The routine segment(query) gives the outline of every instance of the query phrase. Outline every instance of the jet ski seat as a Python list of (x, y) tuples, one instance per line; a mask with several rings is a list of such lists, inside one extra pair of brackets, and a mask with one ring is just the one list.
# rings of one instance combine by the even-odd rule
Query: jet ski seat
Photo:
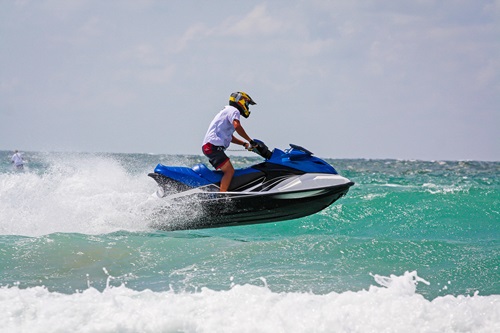
[(215, 183), (220, 182), (221, 176), (222, 175), (219, 175), (215, 172), (209, 169), (205, 164), (199, 163), (192, 167), (192, 170), (201, 177), (213, 183)]
[[(249, 167), (250, 168), (239, 169), (235, 170), (235, 174), (233, 178), (229, 187), (229, 191), (237, 190), (242, 190), (241, 186), (247, 184), (249, 188), (255, 180), (265, 177), (265, 173), (259, 170)], [(205, 164), (201, 163), (192, 167), (192, 170), (201, 177), (213, 183), (218, 185), (220, 183), (223, 173), (222, 171), (213, 171), (208, 168)]]

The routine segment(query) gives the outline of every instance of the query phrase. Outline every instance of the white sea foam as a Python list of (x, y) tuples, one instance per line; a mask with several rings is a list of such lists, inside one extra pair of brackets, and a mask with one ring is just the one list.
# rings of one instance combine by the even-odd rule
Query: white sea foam
[(205, 288), (194, 293), (135, 291), (124, 286), (107, 288), (102, 292), (92, 288), (70, 295), (51, 292), (41, 286), (22, 290), (17, 287), (0, 288), (0, 320), (3, 332), (133, 332), (492, 332), (498, 332), (500, 328), (500, 296), (451, 296), (439, 297), (431, 301), (427, 300), (415, 291), (416, 282), (424, 282), (413, 272), (406, 272), (403, 276), (375, 277), (383, 286), (371, 286), (368, 290), (320, 295), (308, 293), (274, 293), (267, 286), (235, 285), (228, 291), (216, 291)]
[(56, 232), (71, 232), (91, 234), (107, 233), (117, 230), (129, 230), (135, 231), (147, 228), (147, 213), (158, 201), (150, 197), (156, 188), (154, 181), (146, 176), (146, 172), (136, 175), (128, 173), (122, 165), (113, 159), (104, 157), (71, 155), (58, 158), (54, 157), (48, 162), (50, 166), (43, 174), (29, 172), (0, 174), (0, 233), (33, 236), (48, 234)]
[(447, 186), (433, 184), (431, 183), (426, 183), (421, 186), (429, 193), (434, 194), (453, 194), (458, 193), (465, 192), (469, 190), (467, 186), (461, 185), (445, 185)]

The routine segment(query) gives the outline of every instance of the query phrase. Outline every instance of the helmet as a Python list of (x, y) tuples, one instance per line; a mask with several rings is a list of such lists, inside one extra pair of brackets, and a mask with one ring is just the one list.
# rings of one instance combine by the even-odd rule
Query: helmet
[(240, 112), (240, 114), (246, 118), (248, 118), (250, 114), (249, 107), (249, 105), (254, 105), (256, 104), (249, 95), (244, 92), (235, 92), (230, 95), (229, 102), (229, 104), (237, 108)]

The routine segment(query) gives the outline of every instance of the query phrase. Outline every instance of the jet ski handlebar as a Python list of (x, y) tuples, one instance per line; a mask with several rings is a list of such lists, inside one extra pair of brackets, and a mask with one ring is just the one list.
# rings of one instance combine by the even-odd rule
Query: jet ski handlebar
[(251, 150), (262, 157), (266, 159), (270, 159), (272, 155), (272, 153), (264, 142), (260, 140), (256, 139), (253, 140), (257, 145)]

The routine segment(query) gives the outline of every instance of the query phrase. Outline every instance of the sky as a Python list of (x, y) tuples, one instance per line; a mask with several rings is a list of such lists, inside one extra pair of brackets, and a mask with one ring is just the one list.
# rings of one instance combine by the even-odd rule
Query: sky
[(242, 119), (242, 125), (250, 136), (264, 141), (269, 146), (284, 149), (291, 143), (306, 147), (320, 157), (341, 158), (500, 161), (500, 0), (284, 0), (262, 1), (216, 0), (210, 1), (178, 0), (0, 0), (0, 150), (189, 154), (201, 155), (201, 145), (210, 121), (228, 102), (229, 95), (235, 91), (246, 91), (256, 102), (248, 119)]

